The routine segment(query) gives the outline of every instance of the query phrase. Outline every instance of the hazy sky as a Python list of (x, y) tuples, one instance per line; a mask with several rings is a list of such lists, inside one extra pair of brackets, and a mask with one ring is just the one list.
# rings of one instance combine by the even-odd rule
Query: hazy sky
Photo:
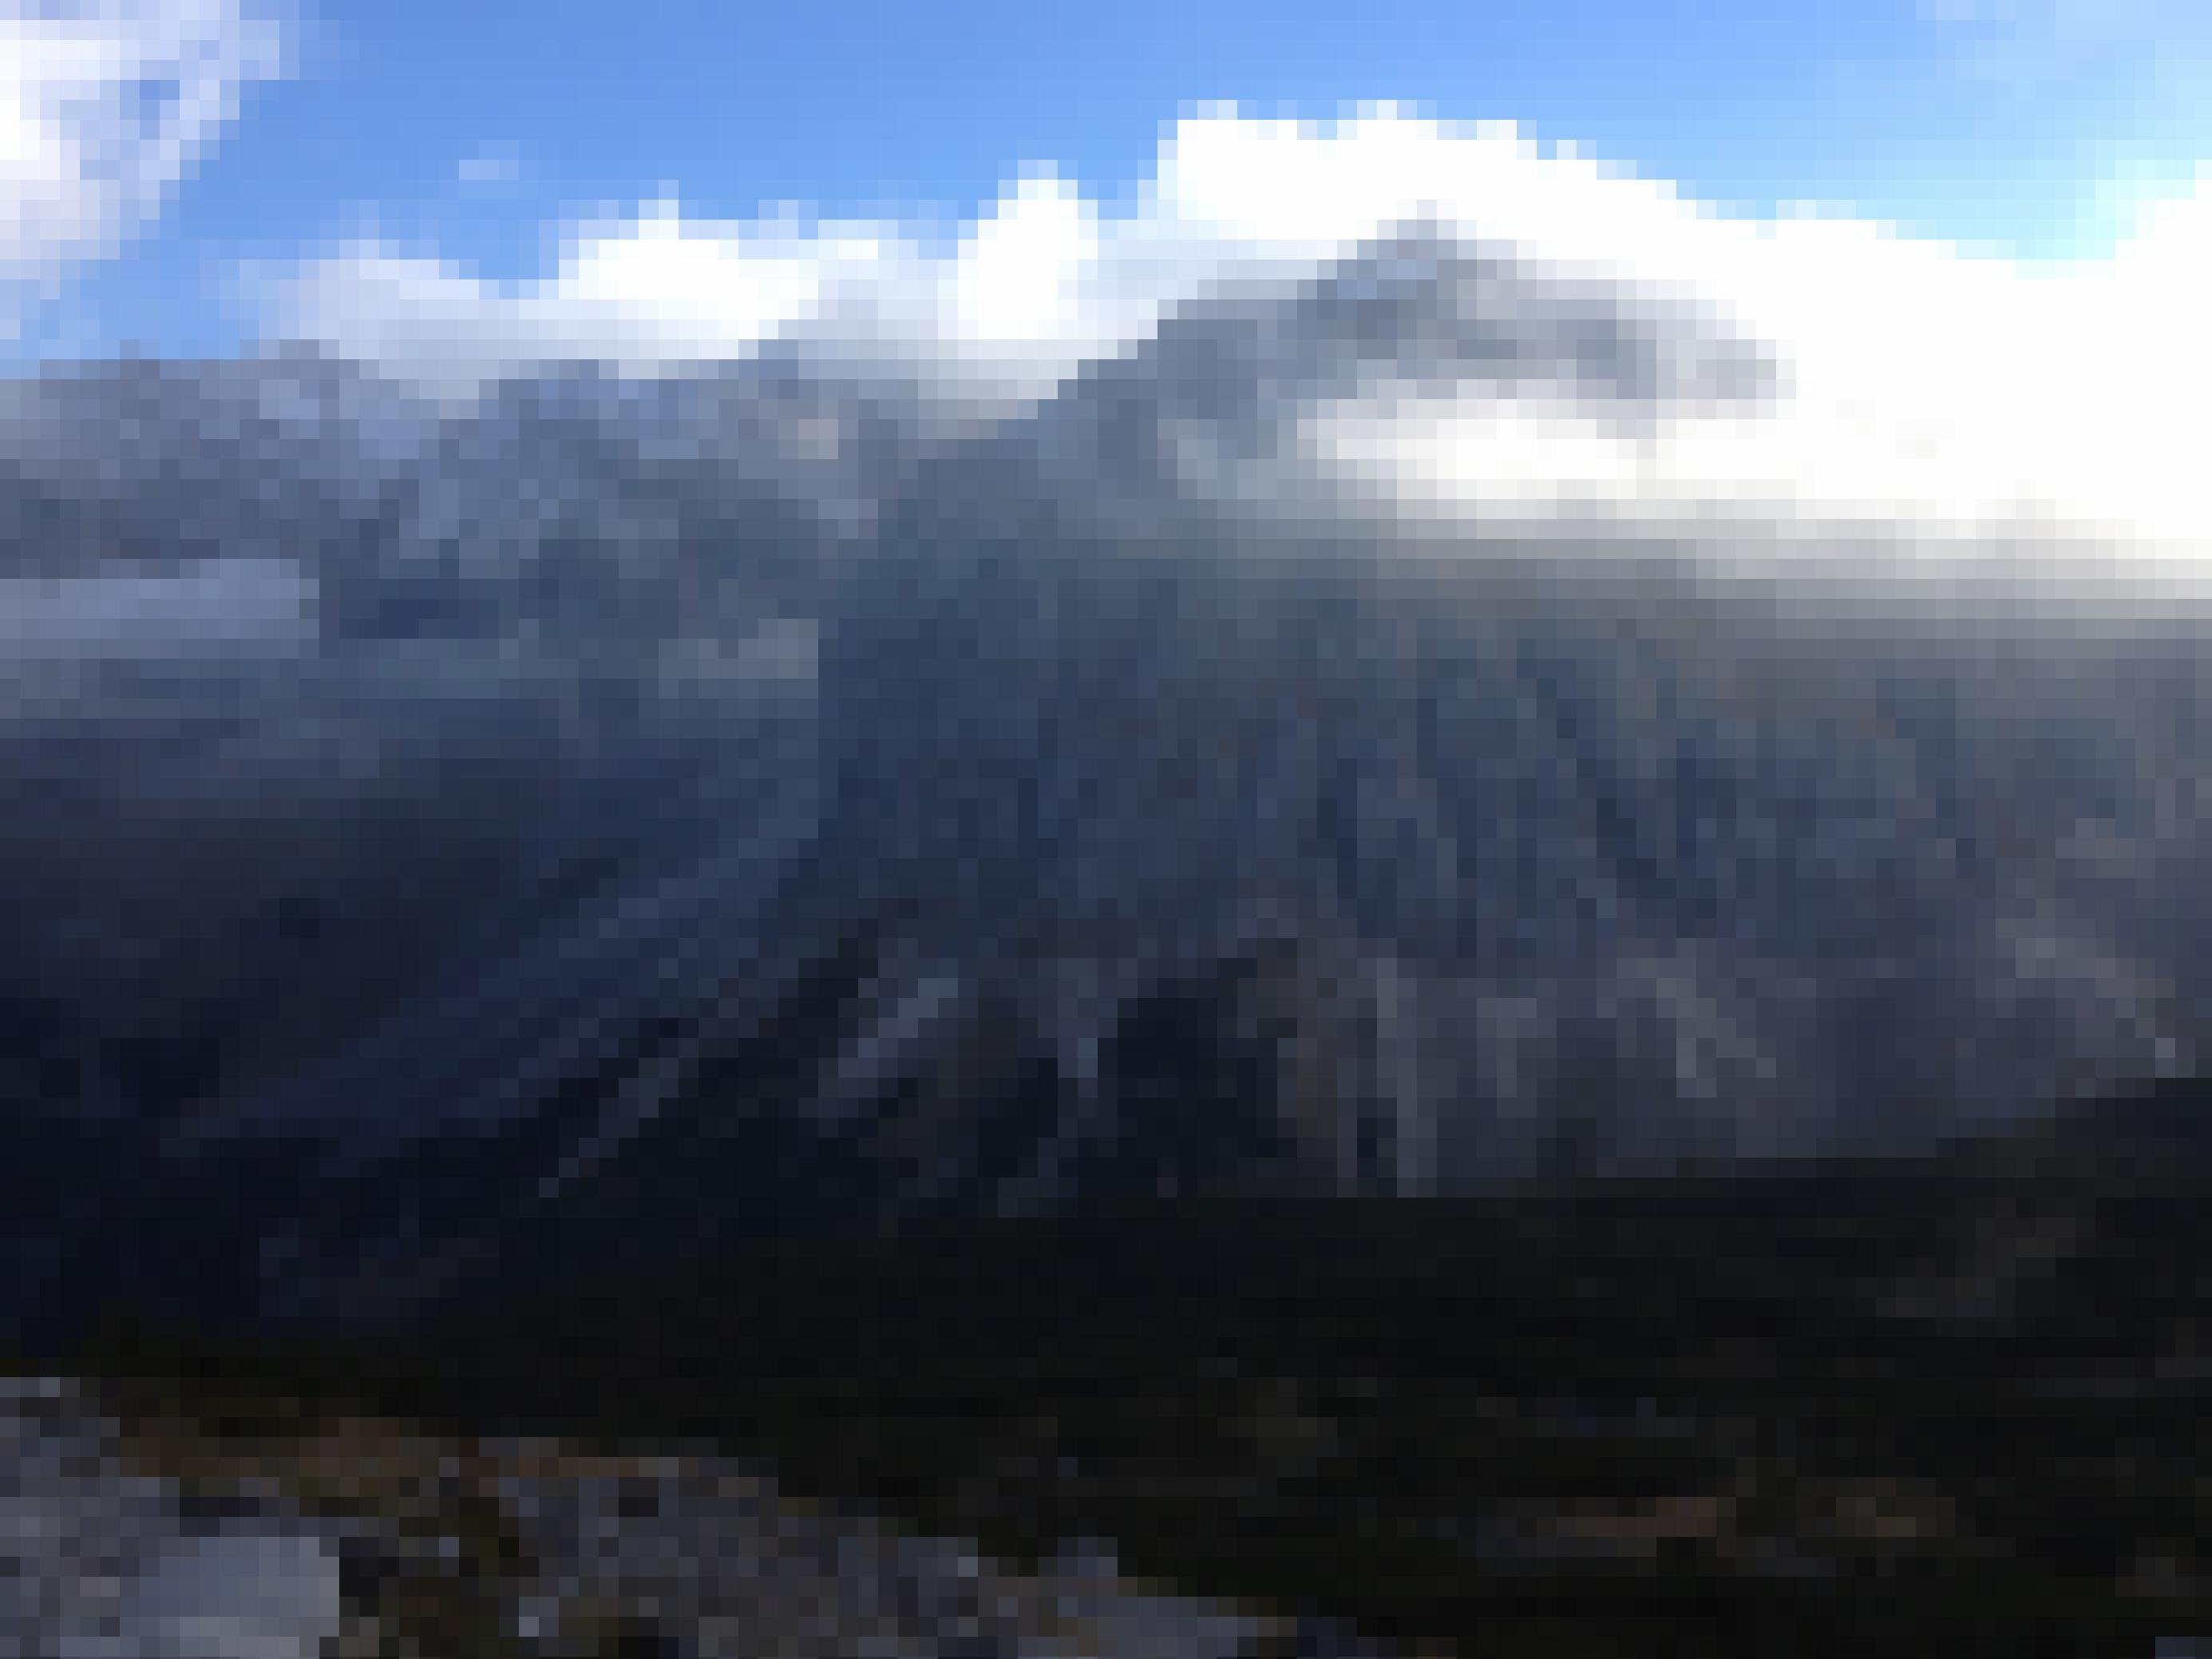
[(2144, 197), (2188, 190), (2197, 159), (2212, 156), (2212, 11), (2198, 0), (1885, 0), (1842, 7), (1569, 0), (1527, 6), (1368, 0), (1355, 7), (1285, 0), (1043, 7), (1007, 0), (755, 6), (684, 0), (291, 0), (283, 13), (240, 13), (237, 0), (0, 0), (0, 349), (16, 359), (111, 353), (129, 341), (166, 353), (229, 349), (261, 326), (237, 272), (307, 260), (362, 240), (489, 282), (520, 283), (552, 270), (564, 228), (674, 201), (687, 220), (750, 221), (787, 202), (823, 215), (959, 225), (1042, 167), (1110, 204), (1151, 173), (1176, 120), (1226, 102), (1247, 114), (1324, 121), (1382, 100), (1449, 122), (1509, 122), (1734, 211), (1765, 214), (1796, 201), (1893, 222), (1905, 232), (2033, 258), (2101, 250)]

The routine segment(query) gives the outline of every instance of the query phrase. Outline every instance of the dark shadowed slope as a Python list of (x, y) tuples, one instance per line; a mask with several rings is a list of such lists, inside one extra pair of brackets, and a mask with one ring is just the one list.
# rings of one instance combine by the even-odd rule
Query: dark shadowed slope
[(2170, 1085), (1941, 1156), (1543, 1181), (1481, 1197), (1130, 1199), (1032, 1220), (923, 1226), (893, 1240), (818, 1229), (696, 1251), (673, 1272), (611, 1261), (599, 1278), (456, 1304), (410, 1338), (362, 1349), (224, 1345), (121, 1328), (83, 1361), (136, 1411), (247, 1425), (315, 1420), (337, 1406), (416, 1415), (448, 1432), (554, 1432), (625, 1451), (709, 1446), (773, 1465), (787, 1488), (883, 1510), (1018, 1559), (1053, 1555), (1069, 1539), (1107, 1540), (1127, 1574), (1346, 1626), (1406, 1650), (1496, 1655), (2153, 1654), (2160, 1640), (2212, 1637), (2212, 1487), (2205, 1482), (2212, 1139), (2202, 1085)]

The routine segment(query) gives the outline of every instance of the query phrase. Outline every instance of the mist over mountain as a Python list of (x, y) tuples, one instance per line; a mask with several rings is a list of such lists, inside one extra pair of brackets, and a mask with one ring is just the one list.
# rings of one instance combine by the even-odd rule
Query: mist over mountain
[[(798, 332), (744, 359), (635, 375), (590, 362), (538, 365), (456, 403), (329, 351), (53, 368), (0, 388), (0, 1014), (21, 1316), (46, 1317), (115, 1285), (179, 1302), (320, 1314), (428, 1295), (523, 1251), (678, 1250), (733, 1229), (889, 1221), (955, 1206), (1025, 1210), (1102, 1192), (1290, 1180), (1413, 1194), (1557, 1168), (1919, 1146), (2106, 1085), (2200, 1066), (2204, 1037), (2203, 597), (2187, 568), (2126, 559), (2104, 532), (2028, 516), (1970, 526), (1660, 489), (1677, 445), (1789, 422), (1803, 390), (1790, 351), (1678, 296), (1417, 223), (1304, 268), (1217, 285), (1048, 387), (986, 408), (966, 383)], [(1444, 503), (1358, 465), (1357, 433), (1451, 417), (1485, 495)], [(1651, 477), (1526, 489), (1522, 428), (1636, 459)]]

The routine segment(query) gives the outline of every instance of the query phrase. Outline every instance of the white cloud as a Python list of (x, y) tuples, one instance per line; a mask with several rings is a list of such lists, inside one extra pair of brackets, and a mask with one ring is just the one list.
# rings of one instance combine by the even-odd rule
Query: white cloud
[(1566, 273), (1633, 280), (1776, 349), (1791, 396), (1753, 417), (1683, 417), (1634, 452), (1566, 415), (1545, 429), (1532, 413), (1410, 403), (1312, 410), (1311, 430), (1339, 459), (1388, 478), (1425, 504), (1569, 493), (1631, 513), (1776, 512), (1919, 520), (1939, 534), (2044, 514), (2202, 548), (2211, 524), (2188, 450), (2197, 400), (2212, 377), (2212, 329), (2196, 298), (2207, 286), (2212, 185), (2160, 208), (2109, 260), (2044, 268), (1908, 238), (1880, 223), (1832, 216), (1727, 217), (1658, 182), (1535, 143), (1510, 125), (1457, 128), (1383, 109), (1327, 127), (1206, 112), (1176, 127), (1134, 208), (1109, 216), (1051, 173), (1027, 175), (949, 249), (890, 223), (803, 224), (793, 215), (740, 225), (688, 219), (668, 200), (624, 222), (576, 227), (552, 276), (507, 286), (362, 243), (303, 264), (273, 286), (270, 331), (312, 338), (465, 392), (485, 374), (549, 357), (598, 357), (641, 370), (743, 355), (769, 338), (807, 337), (865, 358), (924, 367), (969, 407), (1038, 396), (1079, 365), (1143, 337), (1176, 304), (1251, 279), (1292, 280), (1387, 228), (1421, 215)]
[(0, 0), (0, 331), (12, 331), (11, 314), (27, 299), (52, 295), (72, 268), (109, 256), (161, 209), (165, 197), (234, 118), (244, 84), (283, 72), (283, 43), (274, 21), (246, 15), (238, 0), (100, 0), (61, 10)]
[(110, 574), (60, 580), (0, 577), (0, 672), (50, 662), (74, 665), (109, 657), (238, 654), (258, 648), (299, 649), (312, 638), (313, 592), (295, 568), (278, 561), (233, 558), (208, 561), (182, 574), (154, 575)]

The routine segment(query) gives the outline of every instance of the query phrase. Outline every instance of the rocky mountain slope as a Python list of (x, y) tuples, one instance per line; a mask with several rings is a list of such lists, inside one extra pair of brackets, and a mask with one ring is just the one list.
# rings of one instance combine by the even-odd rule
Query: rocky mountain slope
[[(2112, 1082), (2191, 1068), (2202, 1050), (2202, 623), (2184, 599), (2131, 611), (2095, 539), (1990, 530), (1974, 558), (1916, 523), (1429, 514), (1345, 478), (1314, 438), (1343, 409), (1419, 390), (1481, 411), (1547, 408), (1639, 442), (1788, 406), (1789, 362), (1689, 307), (1412, 228), (1327, 264), (1208, 295), (1028, 407), (975, 420), (911, 375), (785, 343), (750, 362), (641, 382), (576, 366), (502, 384), (472, 410), (439, 411), (363, 368), (301, 353), (218, 366), (124, 362), (10, 384), (0, 451), (0, 912), (10, 1317), (27, 1331), (76, 1322), (104, 1297), (251, 1322), (406, 1313), (540, 1250), (661, 1259), (806, 1220), (866, 1229), (1185, 1186), (1443, 1192), (1561, 1167), (1660, 1168), (1683, 1158), (1926, 1146)], [(1957, 580), (1887, 575), (1925, 555)]]

